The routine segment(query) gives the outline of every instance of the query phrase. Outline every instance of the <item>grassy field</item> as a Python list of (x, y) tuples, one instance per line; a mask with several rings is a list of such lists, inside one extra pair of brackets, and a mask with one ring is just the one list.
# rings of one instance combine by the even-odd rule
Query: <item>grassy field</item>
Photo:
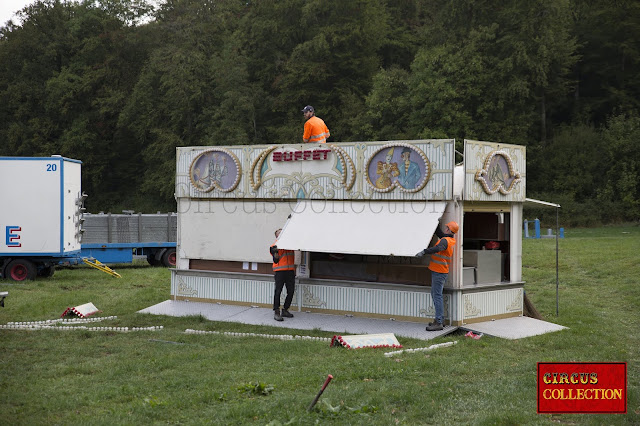
[[(58, 270), (53, 278), (19, 284), (0, 280), (0, 291), (10, 291), (4, 308), (0, 308), (0, 323), (55, 319), (67, 308), (92, 301), (102, 311), (101, 316), (117, 315), (117, 319), (86, 326), (165, 327), (159, 331), (121, 333), (110, 331), (34, 331), (0, 330), (0, 424), (15, 425), (89, 424), (94, 425), (133, 424), (366, 424), (370, 425), (421, 424), (640, 424), (640, 227), (628, 227), (566, 230), (566, 239), (560, 241), (560, 294), (559, 317), (556, 312), (555, 240), (525, 240), (523, 250), (523, 268), (527, 294), (546, 320), (567, 326), (568, 330), (514, 341), (484, 336), (478, 341), (454, 334), (428, 342), (399, 338), (405, 348), (425, 347), (432, 343), (458, 341), (457, 345), (430, 352), (415, 352), (388, 359), (382, 350), (347, 350), (316, 341), (284, 341), (260, 338), (184, 334), (185, 329), (285, 334), (282, 329), (206, 321), (200, 317), (177, 318), (136, 314), (140, 310), (169, 298), (169, 270), (138, 265), (117, 267), (121, 280), (88, 268)], [(540, 415), (536, 413), (536, 362), (584, 362), (626, 361), (628, 365), (628, 415)], [(305, 411), (328, 373), (335, 377), (312, 413)], [(291, 334), (331, 337), (330, 332), (290, 330)]]

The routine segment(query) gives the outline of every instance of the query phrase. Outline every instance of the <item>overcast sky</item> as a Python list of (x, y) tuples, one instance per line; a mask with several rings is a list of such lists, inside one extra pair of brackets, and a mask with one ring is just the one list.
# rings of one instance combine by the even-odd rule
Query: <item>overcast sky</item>
[(4, 26), (8, 20), (15, 18), (15, 13), (23, 8), (29, 4), (33, 3), (36, 0), (0, 0), (0, 26)]

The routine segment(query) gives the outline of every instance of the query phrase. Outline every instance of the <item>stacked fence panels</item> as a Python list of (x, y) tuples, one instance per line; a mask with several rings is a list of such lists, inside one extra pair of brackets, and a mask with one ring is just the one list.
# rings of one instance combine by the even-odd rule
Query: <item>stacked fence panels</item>
[(85, 213), (83, 227), (85, 231), (82, 240), (82, 244), (99, 243), (126, 243), (159, 242), (176, 242), (177, 228), (177, 213), (141, 214), (115, 214), (107, 213), (93, 214)]

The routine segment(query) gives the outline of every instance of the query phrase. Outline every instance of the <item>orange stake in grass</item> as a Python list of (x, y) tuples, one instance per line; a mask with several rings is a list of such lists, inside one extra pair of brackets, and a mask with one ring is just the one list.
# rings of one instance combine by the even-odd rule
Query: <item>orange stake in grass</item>
[(334, 377), (330, 374), (329, 374), (326, 379), (322, 387), (308, 408), (308, 411), (311, 411), (328, 385), (329, 383), (333, 378)]

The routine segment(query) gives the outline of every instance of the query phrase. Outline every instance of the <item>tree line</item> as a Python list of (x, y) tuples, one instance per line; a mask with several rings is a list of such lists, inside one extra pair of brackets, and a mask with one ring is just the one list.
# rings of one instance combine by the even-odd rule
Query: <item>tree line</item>
[(300, 143), (303, 105), (311, 104), (328, 124), (334, 142), (454, 137), (461, 146), (463, 138), (527, 145), (527, 196), (563, 204), (563, 224), (570, 226), (640, 220), (640, 3), (630, 0), (546, 0), (503, 2), (482, 0), (168, 0), (158, 3), (142, 0), (40, 0), (19, 12), (19, 20), (0, 26), (0, 155), (25, 156), (62, 155), (83, 160), (83, 182), (89, 211), (132, 209), (147, 212), (174, 210), (173, 188), (176, 146)]

